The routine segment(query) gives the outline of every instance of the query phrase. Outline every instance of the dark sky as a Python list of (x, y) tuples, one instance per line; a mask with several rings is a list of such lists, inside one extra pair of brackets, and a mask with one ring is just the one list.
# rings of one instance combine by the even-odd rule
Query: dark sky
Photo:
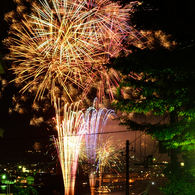
[[(9, 12), (15, 9), (16, 7), (14, 2), (12, 1), (14, 0), (1, 0), (0, 3), (0, 38), (1, 42), (5, 37), (6, 39), (8, 29), (8, 25), (6, 21), (4, 21), (4, 14)], [(2, 42), (1, 44), (1, 51), (2, 49)]]
[[(1, 158), (10, 157), (20, 157), (24, 156), (24, 151), (33, 149), (33, 145), (35, 141), (39, 141), (46, 144), (48, 134), (47, 130), (46, 126), (36, 127), (28, 125), (32, 114), (25, 114), (21, 115), (17, 113), (10, 115), (8, 111), (9, 108), (12, 104), (12, 97), (13, 93), (18, 93), (12, 83), (8, 85), (3, 93), (5, 95), (0, 100), (0, 128), (5, 129), (4, 136), (0, 141), (0, 154)], [(15, 9), (16, 7), (13, 0), (0, 0), (0, 37), (1, 41), (7, 37), (8, 28), (8, 24), (4, 20), (4, 14)], [(125, 132), (127, 133), (112, 134), (116, 137), (122, 141), (125, 147), (125, 141), (128, 139), (131, 143), (140, 133), (137, 132), (137, 136), (134, 132)], [(105, 130), (109, 132), (112, 131), (122, 131), (126, 130), (125, 127), (118, 126), (118, 122), (110, 122), (110, 120)], [(154, 140), (152, 141), (147, 136), (147, 154), (149, 155), (154, 149)], [(141, 141), (143, 144), (146, 143), (142, 138), (142, 140), (138, 139), (136, 143), (137, 144), (137, 148), (140, 147)], [(0, 45), (1, 53), (5, 53), (5, 48), (2, 43)], [(10, 80), (10, 76), (6, 74), (2, 77), (7, 77), (6, 79)], [(136, 147), (135, 146), (135, 141), (132, 146)], [(142, 152), (146, 150), (144, 149)]]
[[(15, 132), (17, 128), (17, 127), (15, 123), (12, 119), (13, 118), (9, 117), (6, 104), (9, 104), (10, 102), (10, 96), (9, 94), (6, 98), (2, 99), (0, 99), (1, 103), (0, 101), (0, 127), (3, 129), (8, 128), (6, 129), (8, 130), (4, 130), (4, 138), (0, 140), (0, 151), (1, 157), (5, 157), (9, 155), (6, 154), (11, 154), (12, 147), (9, 146), (14, 145), (17, 147), (17, 143), (13, 140), (8, 140), (11, 138), (11, 134), (16, 136), (16, 134), (12, 134), (12, 132), (8, 133), (9, 131), (8, 129), (14, 129), (15, 126)], [(0, 3), (0, 39), (1, 41), (0, 46), (0, 50), (3, 55), (5, 51), (2, 42), (2, 40), (7, 37), (8, 27), (9, 27), (6, 21), (4, 21), (4, 14), (11, 11), (16, 8), (15, 7), (14, 2), (11, 0), (1, 0)], [(1, 76), (4, 77), (4, 76), (5, 75)]]

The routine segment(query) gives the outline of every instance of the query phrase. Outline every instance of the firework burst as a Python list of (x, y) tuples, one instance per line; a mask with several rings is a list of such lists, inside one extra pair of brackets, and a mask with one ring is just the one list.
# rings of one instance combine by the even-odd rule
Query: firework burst
[(100, 146), (99, 144), (99, 146), (96, 150), (98, 162), (98, 167), (97, 165), (99, 172), (99, 185), (101, 188), (102, 175), (104, 167), (107, 166), (112, 170), (115, 172), (118, 172), (114, 169), (112, 167), (111, 164), (117, 160), (118, 160), (119, 156), (118, 152), (119, 148), (117, 145), (118, 141), (114, 140), (113, 137), (108, 137), (103, 141), (102, 142)]
[(17, 8), (17, 17), (10, 13), (4, 18), (12, 21), (9, 34), (9, 38), (4, 41), (10, 50), (10, 54), (6, 57), (14, 62), (12, 68), (16, 76), (15, 83), (25, 83), (22, 92), (34, 88), (36, 91), (36, 98), (42, 98), (47, 90), (51, 95), (55, 94), (55, 85), (61, 85), (72, 100), (71, 96), (69, 93), (68, 84), (75, 85), (84, 92), (86, 96), (98, 75), (103, 82), (102, 85), (106, 85), (111, 91), (111, 86), (117, 84), (119, 80), (118, 74), (114, 73), (112, 77), (109, 76), (108, 71), (103, 65), (107, 63), (109, 56), (116, 56), (123, 49), (122, 42), (129, 34), (136, 37), (134, 29), (129, 26), (129, 17), (130, 7), (122, 7), (118, 2), (114, 3), (108, 0), (79, 0), (75, 1), (67, 0), (40, 0), (39, 3), (31, 3), (32, 8), (30, 14), (27, 13), (25, 8), (20, 2)]
[(114, 111), (110, 109), (102, 108), (96, 109), (95, 106), (97, 99), (94, 100), (94, 104), (93, 106), (88, 108), (85, 114), (85, 130), (87, 133), (85, 137), (86, 147), (86, 153), (90, 168), (89, 173), (89, 179), (91, 190), (91, 194), (93, 194), (95, 184), (95, 180), (96, 174), (100, 164), (100, 160), (98, 155), (97, 154), (97, 149), (102, 145), (103, 137), (104, 130), (108, 119), (111, 116), (115, 116), (115, 112)]
[(107, 139), (106, 143), (103, 142), (103, 132), (108, 119), (111, 116), (115, 116), (114, 110), (103, 108), (96, 109), (97, 98), (96, 100), (95, 98), (93, 106), (88, 108), (85, 112), (80, 109), (80, 103), (81, 101), (71, 105), (65, 104), (63, 111), (63, 116), (61, 115), (60, 102), (58, 99), (58, 103), (55, 101), (56, 118), (55, 116), (57, 135), (54, 139), (58, 154), (59, 159), (61, 166), (63, 176), (65, 191), (65, 195), (73, 195), (74, 193), (75, 180), (79, 157), (85, 159), (87, 159), (90, 166), (89, 174), (89, 178), (91, 189), (95, 186), (95, 179), (98, 168), (104, 166), (106, 160), (107, 162), (109, 157), (109, 153), (113, 153), (115, 148), (112, 144), (113, 139)]
[[(115, 141), (113, 138), (114, 137), (108, 137), (105, 141), (104, 140), (97, 150), (96, 148), (97, 152), (98, 164), (102, 166), (106, 166), (106, 165), (110, 166), (110, 162), (111, 162), (115, 161), (113, 160), (118, 158), (118, 157), (116, 153), (119, 149), (117, 145), (116, 139)], [(115, 154), (115, 158), (114, 157), (113, 159), (113, 154)]]

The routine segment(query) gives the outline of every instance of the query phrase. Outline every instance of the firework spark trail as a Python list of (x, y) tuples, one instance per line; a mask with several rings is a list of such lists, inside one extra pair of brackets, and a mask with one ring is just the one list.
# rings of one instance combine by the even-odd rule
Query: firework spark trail
[(53, 0), (51, 1), (43, 0), (38, 4), (32, 3), (32, 9), (30, 15), (26, 13), (22, 13), (22, 9), (18, 9), (20, 19), (14, 19), (8, 13), (7, 18), (12, 20), (8, 39), (4, 41), (10, 50), (10, 54), (6, 58), (14, 61), (12, 68), (17, 77), (15, 81), (19, 83), (25, 82), (25, 85), (22, 89), (23, 92), (34, 86), (38, 87), (36, 94), (36, 98), (40, 98), (44, 96), (46, 89), (53, 94), (55, 93), (53, 88), (54, 84), (61, 84), (71, 100), (67, 85), (74, 84), (84, 91), (84, 94), (88, 93), (89, 89), (93, 85), (94, 79), (98, 75), (105, 80), (104, 85), (108, 83), (107, 87), (119, 82), (118, 78), (113, 75), (112, 84), (107, 72), (102, 65), (108, 61), (109, 56), (116, 56), (123, 48), (122, 41), (130, 34), (135, 37), (134, 29), (129, 25), (129, 12), (132, 9), (128, 7), (123, 7), (117, 2), (114, 3), (108, 0), (74, 0)]
[(74, 189), (75, 185), (76, 173), (78, 162), (78, 158), (80, 151), (80, 147), (82, 142), (82, 138), (84, 133), (83, 123), (84, 124), (84, 116), (83, 112), (79, 110), (79, 103), (76, 103), (73, 107), (73, 105), (68, 106), (68, 104), (67, 103), (64, 107), (64, 111), (63, 120), (61, 119), (60, 110), (60, 101), (58, 101), (58, 105), (55, 100), (56, 119), (55, 117), (56, 125), (56, 127), (58, 135), (57, 138), (54, 138), (55, 144), (57, 149), (58, 155), (60, 162), (63, 176), (65, 191), (65, 195), (74, 195)]
[(115, 116), (115, 112), (113, 110), (104, 108), (96, 109), (95, 106), (97, 99), (94, 100), (94, 104), (93, 106), (88, 108), (85, 114), (85, 130), (87, 133), (85, 137), (86, 145), (86, 152), (87, 158), (91, 167), (91, 169), (89, 173), (89, 178), (91, 189), (94, 187), (95, 181), (95, 175), (97, 172), (98, 167), (99, 165), (97, 157), (97, 152), (96, 154), (97, 148), (99, 148), (103, 140), (103, 138), (101, 134), (103, 132), (107, 122), (109, 116)]

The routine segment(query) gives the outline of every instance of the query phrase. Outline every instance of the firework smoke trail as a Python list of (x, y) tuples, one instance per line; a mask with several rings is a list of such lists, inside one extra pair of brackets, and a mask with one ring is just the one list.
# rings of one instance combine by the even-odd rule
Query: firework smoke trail
[(54, 138), (61, 166), (63, 176), (65, 191), (65, 195), (74, 195), (74, 189), (75, 185), (76, 173), (78, 162), (78, 158), (80, 151), (80, 147), (82, 142), (82, 138), (84, 133), (83, 123), (84, 124), (84, 116), (83, 112), (79, 110), (79, 103), (76, 103), (73, 107), (73, 104), (69, 105), (69, 107), (67, 103), (64, 107), (64, 112), (63, 119), (61, 119), (60, 110), (60, 102), (58, 99), (58, 105), (55, 100), (56, 119), (55, 117), (56, 125), (56, 127), (58, 135), (57, 138)]
[(103, 138), (102, 133), (103, 133), (109, 116), (115, 116), (115, 112), (113, 110), (104, 108), (99, 108), (98, 111), (95, 107), (95, 106), (97, 99), (94, 100), (94, 104), (93, 106), (88, 108), (85, 114), (85, 127), (84, 127), (87, 134), (85, 137), (86, 145), (86, 153), (90, 166), (91, 166), (89, 174), (89, 179), (91, 188), (91, 192), (93, 195), (93, 192), (92, 192), (95, 185), (95, 175), (97, 172), (99, 164), (97, 161), (97, 152), (96, 154), (97, 148), (99, 148), (103, 140)]
[(24, 12), (25, 8), (20, 1), (17, 8), (17, 17), (10, 13), (6, 15), (5, 19), (12, 22), (8, 39), (4, 40), (10, 51), (9, 55), (7, 55), (7, 59), (12, 60), (13, 64), (12, 68), (16, 76), (15, 83), (26, 83), (22, 90), (23, 92), (35, 87), (36, 94), (36, 98), (42, 98), (45, 94), (47, 90), (51, 95), (55, 94), (55, 90), (53, 86), (60, 84), (72, 100), (69, 94), (68, 84), (74, 84), (83, 91), (86, 96), (98, 74), (104, 80), (103, 85), (107, 85), (111, 92), (111, 86), (119, 81), (118, 75), (110, 77), (103, 65), (108, 60), (109, 56), (116, 56), (123, 48), (122, 41), (130, 34), (136, 38), (135, 30), (129, 24), (129, 13), (132, 9), (128, 6), (123, 8), (118, 2), (114, 3), (108, 0), (74, 0), (40, 0), (38, 5), (34, 1), (31, 5), (32, 9), (30, 14)]

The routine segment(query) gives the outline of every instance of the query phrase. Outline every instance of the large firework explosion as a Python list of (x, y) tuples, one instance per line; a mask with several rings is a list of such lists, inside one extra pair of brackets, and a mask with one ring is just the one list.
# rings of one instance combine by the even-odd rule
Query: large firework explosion
[(34, 2), (30, 3), (31, 9), (29, 14), (26, 7), (18, 0), (17, 12), (8, 13), (5, 17), (6, 20), (12, 23), (10, 27), (9, 36), (4, 42), (8, 47), (10, 51), (6, 58), (13, 61), (12, 69), (16, 76), (15, 82), (19, 84), (24, 83), (22, 91), (31, 90), (36, 91), (36, 98), (42, 98), (48, 92), (52, 97), (55, 93), (55, 85), (61, 85), (72, 101), (69, 85), (77, 86), (82, 91), (84, 96), (87, 94), (99, 75), (100, 78), (100, 95), (102, 91), (107, 85), (112, 98), (113, 97), (111, 88), (118, 83), (119, 79), (117, 74), (113, 69), (109, 75), (105, 66), (110, 56), (116, 56), (123, 48), (122, 42), (129, 35), (136, 37), (134, 29), (129, 24), (129, 13), (131, 10), (131, 6), (122, 7), (118, 2), (112, 2), (108, 0), (72, 0), (39, 0), (39, 2)]

